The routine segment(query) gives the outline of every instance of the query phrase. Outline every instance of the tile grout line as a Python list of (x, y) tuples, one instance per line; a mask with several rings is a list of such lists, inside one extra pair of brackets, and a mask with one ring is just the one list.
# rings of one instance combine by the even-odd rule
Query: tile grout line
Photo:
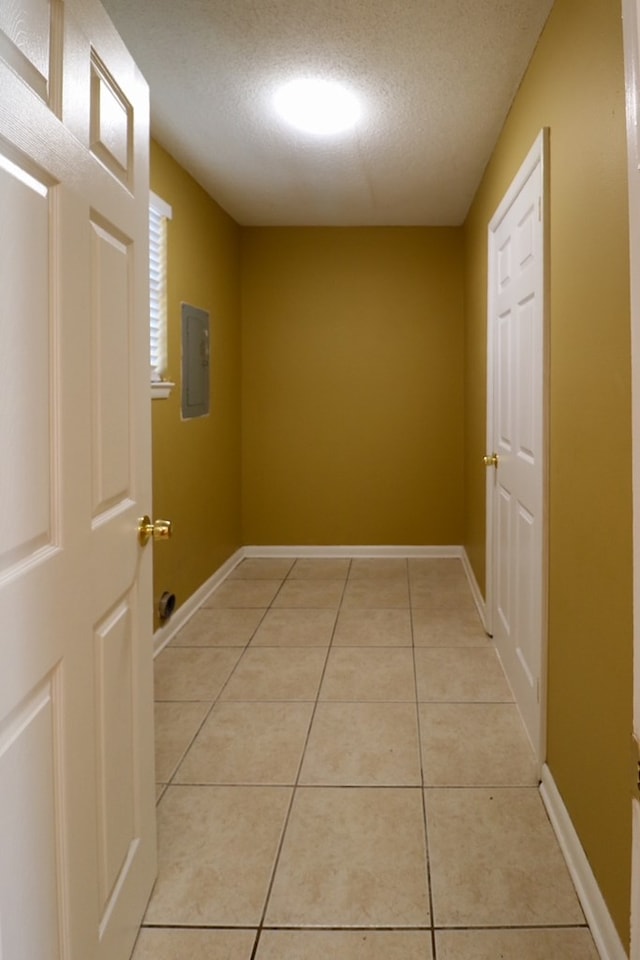
[[(265, 896), (264, 904), (258, 926), (254, 945), (249, 960), (255, 960), (265, 923), (268, 908), (275, 880), (294, 803), (299, 787), (299, 781), (309, 741), (314, 720), (318, 707), (322, 686), (326, 672), (347, 584), (352, 562), (350, 558), (339, 602), (322, 670), (317, 689), (313, 708), (309, 722), (307, 732), (301, 753), (288, 807), (285, 817), (278, 846)], [(295, 566), (294, 562), (291, 569)]]
[[(157, 807), (169, 786), (176, 785), (174, 781), (177, 772), (211, 714), (218, 703), (226, 686), (238, 667), (270, 608), (273, 601), (279, 592), (287, 577), (282, 579), (280, 585), (269, 606), (265, 608), (259, 607), (254, 608), (240, 607), (221, 608), (201, 606), (199, 610), (242, 609), (263, 609), (262, 615), (253, 629), (247, 641), (242, 645), (233, 646), (219, 645), (174, 645), (172, 649), (240, 649), (241, 652), (229, 675), (222, 685), (216, 697), (211, 700), (197, 701), (174, 700), (168, 701), (154, 699), (154, 703), (165, 702), (187, 703), (196, 702), (210, 702), (210, 708), (206, 712), (201, 722), (187, 746), (180, 756), (170, 777), (162, 786), (163, 788), (155, 803)], [(212, 595), (225, 583), (234, 578), (227, 577), (215, 588)], [(287, 576), (293, 566), (293, 561), (287, 572)], [(166, 646), (171, 647), (171, 642)]]
[[(156, 808), (169, 786), (180, 785), (175, 783), (175, 777), (181, 765), (219, 701), (229, 682), (243, 659), (248, 648), (259, 627), (262, 623), (270, 607), (264, 609), (263, 614), (243, 648), (225, 647), (174, 647), (174, 649), (241, 649), (241, 652), (229, 675), (222, 685), (217, 695), (211, 702), (210, 708), (206, 712), (194, 735), (181, 755), (168, 781), (164, 784), (164, 788), (156, 803)], [(177, 702), (181, 703), (200, 702), (209, 702), (208, 700), (202, 701), (153, 701), (157, 702)]]
[[(271, 603), (268, 607), (264, 608), (262, 616), (251, 633), (249, 638), (241, 649), (241, 652), (229, 675), (218, 692), (217, 696), (212, 699), (210, 706), (185, 749), (181, 754), (167, 782), (161, 784), (162, 788), (156, 800), (155, 806), (157, 811), (159, 804), (166, 794), (169, 787), (182, 785), (175, 783), (175, 778), (183, 762), (219, 701), (225, 688), (242, 660), (254, 637), (259, 627), (264, 620), (268, 611), (271, 607)], [(202, 701), (187, 701), (183, 700), (167, 701), (159, 701), (154, 698), (154, 704), (161, 702), (190, 703), (193, 702), (209, 702), (208, 700)], [(225, 647), (210, 647), (206, 646), (202, 647), (198, 646), (197, 649), (220, 649)], [(146, 926), (143, 916), (138, 933), (138, 937), (141, 930)], [(272, 601), (278, 593), (285, 581), (283, 579)], [(247, 609), (246, 608), (228, 608), (226, 609)], [(176, 646), (172, 649), (181, 649), (180, 646)], [(226, 647), (226, 649), (237, 649), (239, 648)], [(187, 646), (186, 650), (195, 648)], [(263, 609), (261, 608), (252, 608), (255, 609)]]
[(435, 923), (431, 866), (427, 820), (425, 778), (422, 743), (422, 731), (420, 715), (420, 702), (419, 698), (415, 640), (411, 582), (411, 578), (409, 574), (409, 565), (407, 560), (407, 569), (410, 617), (414, 676), (415, 700), (421, 782), (421, 799), (423, 820), (425, 851), (425, 867), (427, 884), (430, 920), (430, 933), (432, 953), (432, 960), (437, 960), (436, 951)]

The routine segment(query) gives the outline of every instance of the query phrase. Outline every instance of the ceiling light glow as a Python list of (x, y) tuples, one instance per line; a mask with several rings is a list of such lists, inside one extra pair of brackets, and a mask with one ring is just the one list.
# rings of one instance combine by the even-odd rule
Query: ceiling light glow
[(279, 114), (289, 123), (300, 130), (317, 135), (330, 135), (342, 132), (354, 126), (360, 117), (361, 109), (357, 99), (348, 89), (334, 81), (301, 78), (288, 83), (279, 89), (274, 98), (275, 107)]

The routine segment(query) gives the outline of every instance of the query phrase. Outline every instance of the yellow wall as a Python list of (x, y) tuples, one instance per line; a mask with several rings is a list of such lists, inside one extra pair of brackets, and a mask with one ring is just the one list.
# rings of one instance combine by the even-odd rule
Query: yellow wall
[(462, 234), (460, 229), (422, 228), (256, 228), (243, 230), (243, 535), (247, 544), (457, 544), (462, 539), (462, 377), (463, 371)]
[[(168, 229), (168, 378), (177, 383), (170, 399), (152, 401), (153, 437), (153, 494), (155, 515), (173, 520), (174, 528), (173, 540), (154, 546), (154, 604), (165, 589), (176, 594), (179, 606), (241, 545), (240, 393), (240, 231), (237, 225), (155, 141), (151, 144), (151, 188), (173, 207), (173, 216)], [(181, 421), (181, 328), (180, 305), (183, 301), (210, 312), (211, 348), (211, 413), (205, 418)]]
[(631, 828), (628, 765), (632, 691), (632, 572), (630, 382), (630, 339), (624, 85), (620, 3), (609, 0), (556, 0), (555, 6), (487, 170), (466, 225), (466, 480), (466, 545), (479, 581), (484, 582), (484, 485), (485, 397), (487, 224), (542, 126), (550, 126), (550, 474), (549, 667), (548, 762), (623, 940), (628, 943), (629, 929)]

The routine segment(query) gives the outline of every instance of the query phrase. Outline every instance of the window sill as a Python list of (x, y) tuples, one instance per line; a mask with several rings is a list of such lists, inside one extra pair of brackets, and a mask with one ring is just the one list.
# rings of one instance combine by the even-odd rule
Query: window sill
[(165, 399), (169, 397), (173, 388), (175, 387), (175, 383), (170, 381), (151, 381), (151, 394), (152, 400), (161, 399)]

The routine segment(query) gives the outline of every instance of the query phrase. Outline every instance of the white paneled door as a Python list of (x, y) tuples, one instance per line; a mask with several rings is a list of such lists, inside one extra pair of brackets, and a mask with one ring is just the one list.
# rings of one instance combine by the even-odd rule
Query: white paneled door
[(151, 554), (137, 544), (137, 518), (150, 510), (150, 449), (147, 305), (148, 89), (96, 0), (0, 0), (0, 565), (0, 957), (11, 960), (127, 960), (155, 873), (151, 640)]
[(487, 575), (489, 626), (539, 762), (544, 762), (545, 737), (544, 722), (545, 611), (545, 441), (544, 418), (544, 188), (543, 165), (546, 137), (543, 130), (489, 226), (488, 403), (487, 505), (488, 523)]

